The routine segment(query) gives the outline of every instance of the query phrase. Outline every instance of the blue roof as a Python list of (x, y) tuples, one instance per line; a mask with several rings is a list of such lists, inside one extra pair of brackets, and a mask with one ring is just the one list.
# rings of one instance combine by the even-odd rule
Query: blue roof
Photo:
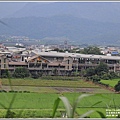
[(118, 51), (112, 51), (111, 54), (119, 54)]

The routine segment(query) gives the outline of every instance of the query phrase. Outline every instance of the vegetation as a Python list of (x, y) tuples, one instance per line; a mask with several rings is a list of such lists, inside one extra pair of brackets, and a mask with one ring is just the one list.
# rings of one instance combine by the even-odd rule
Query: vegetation
[(118, 82), (114, 87), (114, 88), (116, 92), (120, 91), (120, 79)]
[[(98, 88), (98, 86), (93, 84), (91, 84), (91, 85), (86, 82), (85, 82), (82, 80), (73, 80), (75, 81), (71, 80), (73, 81), (69, 80), (58, 80), (60, 79), (56, 80), (49, 80), (35, 79), (31, 79), (27, 78), (23, 79), (15, 79), (17, 78), (11, 80), (12, 87), (13, 86), (28, 86), (43, 87), (66, 87), (79, 88), (77, 87), (82, 88)], [(6, 86), (9, 86), (9, 82), (8, 79), (2, 79), (2, 84)], [(64, 85), (63, 83), (64, 81)]]
[[(65, 97), (64, 96), (58, 97), (54, 103), (53, 112), (52, 117), (54, 117), (59, 104), (60, 100), (62, 101), (66, 110), (66, 117), (73, 118), (74, 118), (76, 110), (77, 107), (81, 99), (85, 97), (89, 96), (91, 95), (84, 94), (82, 95), (80, 95), (75, 101), (74, 100), (72, 105), (71, 105), (68, 99)], [(90, 111), (89, 111), (81, 116), (81, 117), (85, 117), (94, 111), (92, 110)]]
[(97, 67), (93, 68), (89, 68), (85, 71), (83, 76), (87, 78), (87, 80), (92, 80), (93, 82), (104, 83), (102, 82), (98, 82), (101, 81), (102, 79), (105, 80), (110, 80), (115, 79), (120, 77), (118, 74), (112, 71), (109, 71), (107, 64), (103, 63), (100, 63)]
[(93, 80), (93, 82), (95, 82), (100, 81), (101, 77), (102, 79), (104, 74), (105, 75), (107, 72), (108, 74), (108, 66), (104, 63), (100, 63), (97, 67), (93, 68), (88, 68), (86, 71), (84, 76), (91, 80)]
[(16, 78), (23, 78), (31, 76), (30, 75), (28, 69), (24, 67), (19, 67), (15, 69), (13, 76)]
[(119, 78), (117, 79), (103, 80), (104, 79), (100, 80), (100, 82), (105, 84), (109, 84), (109, 86), (113, 87), (114, 89), (114, 87), (118, 82), (120, 79)]
[[(9, 79), (2, 79), (2, 88), (6, 88), (5, 89), (1, 89), (0, 98), (1, 98), (0, 103), (0, 108), (6, 113), (1, 115), (3, 116), (1, 117), (9, 118), (22, 117), (26, 118), (27, 117), (37, 118), (38, 117), (66, 117), (62, 114), (64, 113), (70, 118), (76, 117), (77, 118), (81, 116), (82, 117), (91, 117), (90, 113), (95, 114), (92, 112), (96, 111), (97, 113), (96, 117), (101, 118), (99, 117), (105, 118), (105, 113), (102, 112), (107, 108), (119, 108), (120, 104), (119, 103), (119, 95), (117, 94), (108, 94), (110, 93), (104, 94), (99, 94), (100, 92), (100, 87), (97, 85), (84, 81), (79, 77), (69, 77), (63, 76), (65, 77), (57, 76), (42, 76), (42, 74), (31, 73), (32, 78), (25, 78), (30, 76), (29, 71), (25, 68), (16, 68), (16, 69), (13, 75), (16, 78), (10, 80), (9, 72), (7, 71), (6, 77), (7, 75)], [(90, 68), (85, 71), (85, 77), (86, 77), (93, 81), (102, 84), (104, 83), (99, 82), (102, 77), (105, 78), (109, 77), (110, 79), (118, 76), (113, 72), (108, 72), (108, 67), (105, 63), (101, 63), (95, 68)], [(93, 96), (82, 94), (83, 93), (82, 89), (81, 91), (77, 91), (77, 88), (85, 88), (85, 89), (89, 88), (89, 91), (83, 91), (86, 93), (94, 93), (95, 90), (96, 92), (97, 94)], [(114, 86), (116, 91), (120, 91), (120, 81), (117, 82), (119, 83)], [(32, 93), (37, 91), (31, 90), (33, 89), (37, 89), (42, 87), (44, 87), (44, 91), (39, 90), (37, 90), (42, 92), (34, 93)], [(7, 86), (9, 86), (13, 89), (7, 90)], [(84, 109), (84, 113), (80, 112), (83, 107)], [(96, 108), (101, 109), (101, 111), (95, 110)], [(42, 111), (44, 113), (40, 114), (39, 115), (40, 111)], [(62, 91), (63, 88), (66, 88), (66, 90)], [(70, 90), (66, 92), (66, 91), (69, 87)], [(29, 87), (31, 87), (29, 92), (28, 86)], [(92, 88), (96, 89), (93, 91), (91, 88)], [(35, 111), (39, 111), (39, 112), (34, 113)], [(19, 89), (20, 86), (23, 89)], [(97, 89), (97, 88), (99, 88), (99, 93)], [(17, 90), (14, 89), (16, 86)], [(53, 109), (53, 115), (52, 112), (52, 107)], [(70, 88), (75, 89), (71, 91), (72, 90)], [(81, 101), (80, 102), (81, 99), (85, 99)], [(24, 91), (24, 87), (26, 88)], [(61, 100), (63, 104), (60, 102)], [(59, 90), (57, 89), (60, 88)], [(65, 111), (64, 109), (65, 106)], [(29, 112), (26, 111), (28, 110)]]
[(85, 48), (80, 52), (83, 54), (89, 54), (102, 55), (102, 53), (101, 53), (99, 48), (98, 47), (90, 46), (86, 48)]
[[(53, 106), (56, 99), (58, 99), (58, 97), (66, 97), (69, 101), (69, 102), (72, 106), (75, 100), (76, 101), (79, 96), (84, 95), (80, 93), (64, 93), (60, 94), (52, 93), (46, 94), (48, 93), (0, 93), (0, 103), (5, 105), (4, 106), (7, 108), (9, 107), (9, 103), (10, 103), (14, 95), (15, 95), (14, 103), (12, 105), (10, 110), (13, 112), (12, 117), (24, 117), (22, 118), (30, 117), (34, 118), (35, 117), (45, 117), (52, 117)], [(104, 114), (105, 116), (105, 109), (108, 108), (115, 108), (113, 107), (119, 108), (120, 105), (119, 100), (120, 98), (119, 94), (106, 94), (102, 93), (104, 94), (97, 94), (87, 97), (83, 97), (80, 102), (81, 103), (78, 103), (76, 108), (75, 110), (74, 117), (79, 117), (85, 113), (91, 110), (95, 110), (94, 111), (98, 110)], [(62, 117), (61, 112), (65, 112), (64, 105), (61, 101), (59, 104), (59, 108), (58, 106), (57, 111), (55, 114), (55, 117)], [(0, 112), (0, 117), (5, 117), (5, 111), (6, 111), (0, 104), (1, 114)], [(94, 113), (93, 113), (89, 115), (86, 115), (93, 119), (94, 117), (100, 118), (101, 117), (99, 114), (95, 114), (95, 117), (94, 115)], [(113, 99), (114, 97), (114, 101), (113, 103)], [(98, 103), (99, 101), (99, 104), (95, 104)]]

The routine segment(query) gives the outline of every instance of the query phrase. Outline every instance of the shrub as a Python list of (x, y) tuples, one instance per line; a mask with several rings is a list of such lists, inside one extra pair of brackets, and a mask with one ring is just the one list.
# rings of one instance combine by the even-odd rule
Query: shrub
[(111, 79), (111, 75), (108, 73), (106, 73), (102, 75), (101, 78), (102, 79), (107, 80)]
[(37, 79), (39, 78), (39, 74), (35, 72), (32, 72), (31, 75), (32, 78)]
[(94, 81), (92, 82), (96, 82), (100, 81), (100, 77), (97, 75), (95, 75), (90, 78)]
[(22, 78), (29, 77), (30, 76), (29, 71), (27, 68), (23, 67), (19, 67), (15, 69), (13, 76), (16, 78)]
[(114, 87), (114, 88), (116, 92), (120, 91), (120, 79), (118, 82)]
[(4, 70), (6, 71), (2, 71), (2, 73), (1, 77), (4, 78), (11, 78), (13, 76), (11, 75), (9, 70)]

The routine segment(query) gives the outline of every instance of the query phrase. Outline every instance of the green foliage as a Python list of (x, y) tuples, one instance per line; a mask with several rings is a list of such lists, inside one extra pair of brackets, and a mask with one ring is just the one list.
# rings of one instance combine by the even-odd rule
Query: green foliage
[(109, 71), (111, 78), (112, 79), (119, 78), (119, 76), (117, 75), (118, 74), (112, 71), (110, 73)]
[(2, 78), (11, 78), (13, 76), (11, 75), (9, 70), (6, 70), (2, 72)]
[(98, 75), (94, 75), (94, 77), (93, 75), (91, 79), (93, 80), (93, 82), (97, 82), (100, 81), (100, 77)]
[(118, 81), (118, 82), (114, 87), (114, 88), (116, 92), (120, 91), (120, 81)]
[(105, 74), (101, 75), (101, 79), (110, 80), (111, 78), (111, 77), (110, 73), (103, 73)]
[(27, 68), (23, 67), (19, 67), (15, 69), (13, 76), (16, 78), (22, 78), (29, 77), (30, 76), (29, 71)]
[(109, 70), (107, 64), (106, 64), (102, 62), (95, 68), (95, 70), (97, 75), (101, 75), (105, 73), (109, 72)]
[(84, 54), (89, 54), (102, 55), (102, 53), (101, 53), (99, 48), (98, 47), (94, 47), (93, 45), (93, 47), (91, 46), (90, 47), (84, 48), (84, 50), (80, 52)]
[(93, 68), (88, 68), (86, 71), (86, 76), (91, 76), (95, 75), (95, 69)]
[[(83, 94), (81, 95), (75, 100), (74, 99), (72, 106), (70, 103), (67, 98), (67, 97), (62, 96), (57, 98), (54, 103), (53, 110), (53, 111), (52, 117), (55, 117), (55, 114), (58, 108), (58, 106), (61, 100), (63, 102), (66, 112), (66, 117), (70, 118), (74, 118), (75, 117), (75, 113), (77, 108), (79, 105), (79, 103), (83, 98), (91, 96), (93, 94)], [(91, 110), (87, 112), (81, 115), (80, 114), (80, 118), (87, 118), (90, 116), (87, 116), (91, 114), (92, 113), (96, 111), (93, 110)], [(102, 117), (100, 118), (106, 118), (104, 114), (100, 111), (97, 110), (96, 112)], [(96, 105), (102, 102), (103, 101), (99, 101), (97, 102), (91, 106), (92, 109), (92, 106)]]
[[(63, 96), (59, 97), (55, 100), (53, 108), (53, 112), (52, 117), (55, 117), (55, 114), (58, 107), (60, 101), (62, 101), (66, 110), (67, 116), (70, 118), (74, 118), (76, 107), (77, 109), (78, 104), (82, 98), (90, 96), (91, 95), (86, 94), (82, 94), (84, 95), (80, 95), (74, 102), (73, 105), (70, 105), (70, 103), (67, 98)], [(84, 117), (88, 115), (87, 113)], [(91, 113), (90, 111), (89, 113)], [(83, 117), (83, 116), (82, 115), (82, 117)]]
[(118, 78), (119, 76), (114, 72), (109, 72), (109, 70), (107, 64), (103, 63), (101, 63), (95, 68), (89, 68), (86, 70), (86, 74), (84, 76), (88, 78), (89, 80), (93, 80), (95, 82), (100, 81), (100, 79), (104, 79), (109, 80), (109, 79)]
[(42, 72), (31, 72), (31, 77), (35, 79), (37, 79), (42, 76)]

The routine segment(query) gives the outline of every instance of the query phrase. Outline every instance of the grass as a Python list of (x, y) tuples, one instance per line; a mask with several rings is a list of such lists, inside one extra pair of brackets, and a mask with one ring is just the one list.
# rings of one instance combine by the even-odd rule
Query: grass
[(100, 82), (107, 84), (109, 84), (109, 86), (113, 87), (117, 84), (120, 79), (113, 79), (111, 80), (101, 80)]
[[(26, 91), (40, 93), (57, 93), (58, 91), (51, 87), (42, 87), (28, 86), (12, 86), (13, 90), (16, 91), (24, 91), (22, 92)], [(8, 86), (2, 86), (3, 89), (7, 91), (10, 91), (10, 87)]]
[[(92, 93), (110, 93), (110, 91), (105, 89), (100, 88), (98, 85), (93, 85), (95, 84), (88, 82), (84, 82), (86, 81), (79, 79), (81, 80), (73, 80), (75, 81), (67, 80), (49, 80), (33, 79), (26, 78), (24, 79), (11, 79), (11, 83), (12, 87), (15, 91), (28, 91), (32, 92), (47, 93), (53, 93), (70, 92), (80, 92), (87, 93), (85, 92)], [(10, 88), (8, 79), (1, 79), (3, 87), (2, 87), (4, 90), (8, 91), (12, 88)]]
[[(76, 112), (77, 111), (78, 114), (79, 112), (79, 116), (91, 110), (97, 111), (98, 110), (104, 114), (106, 117), (106, 108), (98, 108), (100, 109), (96, 108), (77, 108)], [(90, 118), (101, 118), (101, 116), (96, 112), (94, 112), (90, 114), (89, 117)]]
[[(54, 101), (58, 96), (63, 96), (63, 95), (67, 97), (70, 101), (72, 105), (73, 100), (81, 94), (79, 93), (69, 93), (57, 94), (53, 93), (49, 94), (39, 93), (18, 93), (17, 92), (15, 101), (12, 107), (14, 109), (22, 109), (24, 105), (26, 109), (52, 109)], [(114, 107), (114, 105), (112, 99), (114, 98), (116, 106), (119, 107), (120, 107), (120, 103), (119, 101), (120, 97), (119, 94), (97, 94), (93, 96), (91, 96), (88, 98), (83, 98), (83, 100), (82, 100), (80, 105), (78, 106), (81, 107), (90, 107), (99, 100), (99, 101), (103, 101), (103, 102), (93, 107), (102, 108), (100, 107), (104, 108), (108, 106), (106, 106), (107, 103), (110, 107)], [(6, 106), (8, 106), (10, 98), (11, 99), (12, 99), (13, 93), (0, 93), (0, 99), (1, 97), (0, 102), (1, 102)], [(1, 105), (0, 108), (2, 108)]]
[[(22, 114), (19, 114), (21, 110), (22, 109), (14, 109), (10, 110), (14, 113), (14, 116), (12, 117), (17, 118), (51, 118), (52, 114), (50, 113), (52, 113), (52, 109), (25, 109), (20, 113)], [(6, 110), (2, 109), (0, 109), (0, 118), (5, 118)], [(61, 115), (61, 111), (65, 111), (63, 109), (59, 109), (56, 113), (56, 117), (59, 117), (60, 119)]]
[[(92, 87), (93, 89), (93, 87), (97, 88), (99, 86), (92, 84), (87, 84), (89, 83), (82, 81), (84, 80), (77, 80), (73, 81), (67, 80), (47, 80), (35, 79), (31, 79), (27, 78), (29, 79), (11, 79), (11, 82), (12, 86), (28, 86), (43, 87), (66, 87), (81, 88), (79, 87), (84, 88), (88, 88), (86, 87), (90, 88)], [(9, 82), (8, 79), (3, 79), (1, 80), (3, 85), (5, 85), (9, 86)]]
[[(76, 98), (80, 95), (82, 94), (80, 93), (65, 93), (61, 94), (51, 93), (47, 94), (41, 93), (16, 93), (16, 97), (14, 102), (11, 108), (13, 110), (21, 111), (19, 110), (23, 109), (23, 111), (27, 111), (28, 110), (30, 112), (26, 112), (24, 113), (26, 117), (30, 117), (34, 116), (38, 117), (50, 117), (52, 113), (53, 103), (54, 105), (55, 98), (56, 100), (58, 96), (66, 96), (70, 102), (72, 104), (75, 99)], [(83, 114), (83, 112), (87, 112), (88, 110), (92, 110), (96, 109), (97, 110), (101, 110), (105, 115), (105, 110), (107, 107), (108, 106), (111, 108), (115, 108), (115, 105), (118, 108), (120, 108), (120, 104), (119, 100), (120, 98), (119, 94), (98, 94), (88, 97), (82, 99), (78, 106), (77, 111), (78, 114)], [(9, 101), (12, 99), (13, 95), (13, 93), (0, 93), (0, 102), (6, 106), (6, 108), (9, 104)], [(59, 106), (58, 111), (63, 110), (64, 110), (64, 105), (63, 107), (62, 101)], [(91, 117), (93, 118), (100, 117), (99, 114), (95, 113), (96, 114), (92, 113)], [(101, 103), (96, 105), (92, 107), (90, 106), (99, 101), (103, 101)], [(2, 106), (0, 106), (1, 111), (3, 111), (4, 110)], [(36, 111), (40, 114), (35, 113), (34, 112), (35, 111)], [(50, 110), (49, 114), (48, 116), (48, 110), (49, 112)], [(113, 99), (114, 97), (114, 101), (113, 103)], [(35, 114), (35, 116), (33, 115)], [(60, 113), (59, 114), (60, 116)]]
[[(89, 110), (95, 109), (100, 110), (105, 113), (105, 109), (108, 107), (113, 108), (115, 107), (120, 108), (120, 104), (119, 101), (120, 97), (119, 94), (115, 94), (105, 89), (100, 88), (98, 85), (95, 85), (89, 82), (86, 82), (80, 79), (72, 80), (54, 80), (48, 79), (44, 80), (40, 79), (32, 79), (27, 78), (25, 79), (11, 79), (11, 82), (13, 90), (20, 91), (29, 91), (32, 93), (15, 93), (15, 100), (13, 104), (10, 109), (14, 114), (15, 112), (14, 117), (19, 117), (19, 113), (22, 109), (24, 111), (22, 112), (20, 117), (25, 118), (31, 117), (34, 118), (34, 117), (39, 118), (46, 118), (51, 117), (54, 101), (60, 96), (66, 96), (70, 102), (72, 104), (75, 99), (76, 98), (80, 95), (84, 93), (97, 93), (93, 96), (91, 96), (83, 99), (78, 105), (76, 117), (79, 117), (78, 114), (83, 114), (83, 112), (87, 112)], [(7, 92), (7, 93), (2, 92), (1, 94), (0, 92), (0, 103), (6, 105), (4, 106), (9, 107), (10, 101), (11, 101), (14, 94), (14, 93)], [(2, 83), (2, 89), (6, 90), (10, 90), (9, 82), (8, 79), (1, 79)], [(64, 111), (64, 106), (61, 101), (60, 104), (56, 114), (56, 117), (61, 117), (61, 110)], [(0, 108), (0, 117), (4, 117), (5, 110), (1, 105)], [(73, 89), (73, 91), (67, 91), (69, 92), (63, 91), (56, 90), (55, 87), (64, 89)], [(90, 117), (95, 118), (100, 118), (99, 114), (95, 113), (92, 113)], [(99, 101), (103, 101), (101, 103), (96, 105), (92, 107), (90, 106)], [(82, 91), (77, 91), (80, 87), (80, 89), (89, 90), (84, 92), (81, 90)]]

